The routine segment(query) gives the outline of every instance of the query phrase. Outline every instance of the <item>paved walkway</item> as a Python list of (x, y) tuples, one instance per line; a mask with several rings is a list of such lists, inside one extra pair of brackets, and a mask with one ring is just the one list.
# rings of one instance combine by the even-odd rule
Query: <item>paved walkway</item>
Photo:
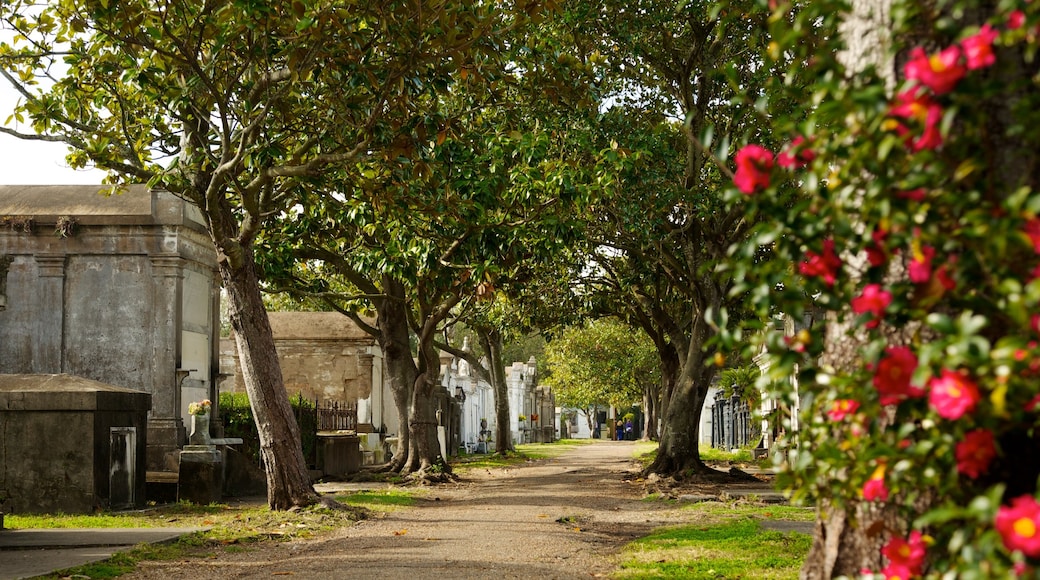
[(171, 541), (182, 535), (206, 529), (204, 528), (123, 528), (119, 529), (31, 529), (17, 530), (7, 529), (0, 531), (0, 580), (10, 580), (35, 577), (58, 570), (107, 559), (117, 552), (128, 550), (141, 543), (157, 543)]

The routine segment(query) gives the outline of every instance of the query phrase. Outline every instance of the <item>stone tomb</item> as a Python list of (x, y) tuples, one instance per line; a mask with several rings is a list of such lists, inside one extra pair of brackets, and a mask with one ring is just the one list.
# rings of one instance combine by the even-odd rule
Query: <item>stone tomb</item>
[(70, 374), (152, 394), (152, 406), (148, 421), (148, 471), (177, 471), (179, 447), (184, 444), (189, 403), (206, 398), (215, 400), (219, 355), (219, 284), (216, 272), (216, 254), (197, 208), (167, 192), (136, 185), (114, 195), (105, 195), (106, 186), (0, 186), (0, 373), (37, 374)]
[(0, 495), (8, 498), (3, 510), (12, 513), (89, 513), (98, 509), (143, 507), (145, 499), (145, 452), (147, 440), (146, 417), (151, 405), (151, 394), (68, 375), (0, 375)]

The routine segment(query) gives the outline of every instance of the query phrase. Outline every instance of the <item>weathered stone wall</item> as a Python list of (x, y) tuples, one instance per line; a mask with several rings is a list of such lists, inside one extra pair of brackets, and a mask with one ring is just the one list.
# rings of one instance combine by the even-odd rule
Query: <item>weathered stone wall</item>
[[(359, 410), (359, 422), (370, 424), (376, 429), (385, 424), (390, 432), (396, 432), (397, 421), (388, 389), (383, 383), (384, 372), (381, 353), (374, 339), (345, 316), (334, 312), (271, 312), (269, 315), (287, 393), (294, 398), (298, 394), (311, 401), (350, 403), (361, 402)], [(221, 368), (228, 373), (219, 385), (222, 392), (245, 392), (233, 338), (221, 340)]]
[(100, 186), (0, 186), (0, 255), (10, 260), (6, 278), (6, 308), (0, 311), (0, 373), (66, 373), (152, 393), (150, 470), (175, 470), (177, 448), (185, 440), (184, 426), (190, 401), (216, 396), (219, 284), (216, 274), (216, 255), (197, 208), (166, 192), (131, 185), (124, 193), (105, 197)]

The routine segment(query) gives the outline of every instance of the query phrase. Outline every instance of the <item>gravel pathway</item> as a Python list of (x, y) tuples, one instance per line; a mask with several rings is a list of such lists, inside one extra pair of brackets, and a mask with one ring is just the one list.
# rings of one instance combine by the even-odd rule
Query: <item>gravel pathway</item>
[(631, 442), (600, 442), (573, 449), (558, 458), (509, 469), (463, 471), (460, 483), (436, 487), (413, 508), (386, 513), (316, 539), (249, 547), (242, 551), (219, 552), (211, 558), (172, 562), (142, 562), (136, 572), (123, 578), (150, 580), (176, 578), (267, 578), (277, 576), (322, 579), (377, 578), (387, 580), (506, 578), (543, 579), (607, 576), (616, 566), (615, 556), (622, 545), (658, 526), (682, 522), (683, 514), (668, 502), (642, 502), (643, 485), (626, 481), (623, 476), (637, 473)]

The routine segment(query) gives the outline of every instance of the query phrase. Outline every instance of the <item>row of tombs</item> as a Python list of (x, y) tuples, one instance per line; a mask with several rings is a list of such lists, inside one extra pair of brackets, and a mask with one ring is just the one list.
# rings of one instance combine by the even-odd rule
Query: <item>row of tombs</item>
[[(232, 338), (221, 338), (220, 293), (215, 252), (197, 208), (165, 191), (134, 185), (108, 196), (100, 186), (0, 186), (0, 512), (77, 513), (142, 506), (148, 500), (186, 499), (208, 504), (224, 495), (264, 494), (264, 472), (240, 448), (249, 441), (224, 435), (218, 394), (244, 392)], [(387, 461), (400, 428), (379, 349), (369, 335), (339, 313), (270, 313), (287, 392), (317, 411), (333, 406), (339, 420), (324, 426), (318, 418), (312, 477), (346, 475), (366, 464)], [(445, 356), (438, 400), (442, 454), (486, 450), (495, 429), (492, 387), (475, 377), (464, 362)], [(550, 441), (555, 438), (553, 393), (538, 386), (534, 360), (507, 368), (513, 437), (518, 441)], [(209, 414), (193, 414), (192, 402), (213, 401)], [(540, 419), (521, 423), (519, 414)]]

